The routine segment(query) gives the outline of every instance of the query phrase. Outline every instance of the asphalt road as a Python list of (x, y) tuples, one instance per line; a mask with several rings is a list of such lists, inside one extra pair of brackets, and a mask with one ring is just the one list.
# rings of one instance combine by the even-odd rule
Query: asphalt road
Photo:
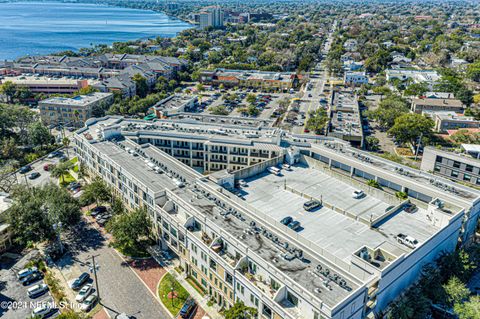
[(66, 241), (71, 252), (63, 262), (78, 266), (82, 272), (89, 272), (91, 268), (91, 255), (95, 256), (95, 261), (98, 270), (97, 273), (99, 289), (102, 304), (112, 318), (121, 313), (134, 316), (138, 319), (150, 319), (159, 318), (166, 319), (171, 317), (153, 296), (148, 289), (113, 248), (108, 247), (106, 241), (99, 231), (92, 226), (84, 223), (83, 226), (69, 236)]

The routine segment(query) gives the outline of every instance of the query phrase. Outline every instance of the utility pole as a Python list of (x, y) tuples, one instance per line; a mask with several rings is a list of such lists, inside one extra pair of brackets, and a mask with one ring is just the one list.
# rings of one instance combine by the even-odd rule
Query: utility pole
[(100, 291), (99, 290), (97, 274), (97, 266), (95, 262), (95, 257), (96, 256), (92, 255), (92, 267), (90, 268), (90, 272), (92, 272), (93, 271), (96, 288), (97, 295), (98, 299), (98, 301), (101, 305)]

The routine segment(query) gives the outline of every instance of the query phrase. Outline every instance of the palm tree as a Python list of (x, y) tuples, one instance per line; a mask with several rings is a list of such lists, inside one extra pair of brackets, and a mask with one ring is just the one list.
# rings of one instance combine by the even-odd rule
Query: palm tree
[(64, 184), (65, 181), (64, 180), (66, 174), (68, 174), (71, 167), (71, 163), (67, 161), (68, 162), (59, 163), (53, 167), (52, 172), (51, 170), (51, 175), (56, 178), (61, 178), (61, 184)]
[(67, 154), (68, 158), (69, 157), (69, 153), (68, 148), (71, 142), (69, 138), (67, 137), (65, 137), (62, 139), (62, 143), (66, 150)]

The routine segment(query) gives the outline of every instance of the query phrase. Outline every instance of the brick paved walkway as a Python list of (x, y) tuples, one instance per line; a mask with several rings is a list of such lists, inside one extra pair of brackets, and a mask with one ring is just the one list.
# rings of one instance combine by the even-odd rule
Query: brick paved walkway
[(167, 271), (162, 267), (153, 259), (149, 259), (147, 260), (136, 260), (129, 262), (130, 267), (132, 268), (152, 292), (157, 296), (157, 286), (161, 278)]
[(105, 310), (102, 308), (101, 310), (94, 315), (92, 319), (110, 319), (110, 318)]

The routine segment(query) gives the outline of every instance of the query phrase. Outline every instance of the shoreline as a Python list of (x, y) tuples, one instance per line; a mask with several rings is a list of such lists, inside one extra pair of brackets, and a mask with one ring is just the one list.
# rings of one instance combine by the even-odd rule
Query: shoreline
[[(114, 5), (107, 3), (81, 2), (73, 1), (64, 1), (50, 0), (46, 1), (32, 0), (20, 0), (18, 1), (14, 0), (12, 1), (0, 1), (0, 4), (46, 4), (81, 5), (95, 7), (104, 7), (134, 10), (156, 14), (161, 14), (168, 18), (171, 23), (180, 22), (184, 23), (188, 25), (184, 30), (176, 32), (173, 36), (168, 36), (157, 34), (137, 37), (126, 40), (112, 40), (109, 42), (102, 42), (94, 43), (92, 42), (90, 46), (80, 46), (75, 48), (66, 48), (63, 50), (51, 51), (43, 53), (29, 53), (20, 55), (15, 57), (6, 58), (1, 58), (0, 61), (14, 61), (29, 56), (55, 55), (62, 52), (69, 51), (79, 54), (79, 51), (83, 49), (90, 49), (96, 46), (100, 46), (104, 45), (110, 48), (115, 43), (125, 43), (143, 41), (154, 39), (158, 37), (168, 39), (172, 39), (177, 37), (179, 33), (196, 27), (197, 26), (190, 21), (160, 10), (150, 9), (144, 9), (128, 6)], [(54, 40), (52, 43), (56, 43)], [(67, 47), (68, 43), (66, 43)], [(74, 47), (74, 45), (70, 46)]]

